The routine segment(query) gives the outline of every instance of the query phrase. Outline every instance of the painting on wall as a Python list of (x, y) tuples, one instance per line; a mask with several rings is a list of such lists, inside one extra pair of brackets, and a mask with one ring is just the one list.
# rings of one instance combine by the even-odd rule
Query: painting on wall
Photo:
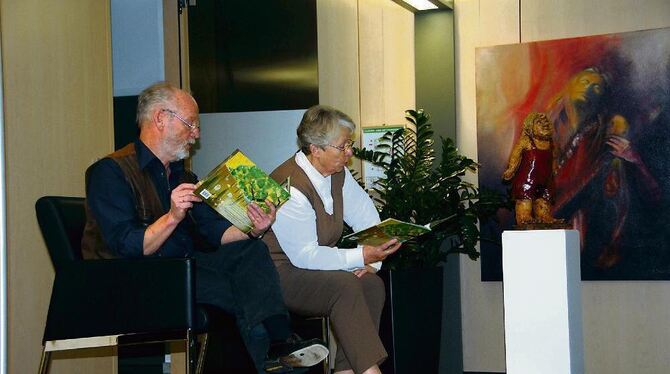
[[(643, 31), (480, 48), (476, 51), (477, 120), (478, 160), (483, 165), (479, 174), (479, 185), (510, 194), (511, 186), (502, 179), (513, 146), (519, 139), (525, 117), (534, 112), (545, 113), (552, 125), (553, 216), (564, 219), (580, 232), (582, 280), (670, 280), (670, 28)], [(482, 242), (482, 281), (502, 280), (501, 243)], [(500, 238), (502, 230), (512, 229), (514, 212), (499, 212), (499, 222), (482, 227), (483, 235)]]

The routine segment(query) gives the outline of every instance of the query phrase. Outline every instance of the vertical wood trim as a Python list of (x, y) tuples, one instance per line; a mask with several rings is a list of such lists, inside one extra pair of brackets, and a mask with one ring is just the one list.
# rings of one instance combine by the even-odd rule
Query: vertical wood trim
[(8, 289), (7, 280), (7, 236), (6, 213), (6, 201), (5, 158), (4, 115), (4, 110), (3, 106), (4, 98), (2, 85), (3, 81), (2, 76), (2, 55), (1, 32), (1, 24), (0, 27), (0, 374), (7, 374), (7, 365), (8, 350), (7, 346), (8, 338), (8, 323), (7, 303), (8, 299), (7, 294)]
[(178, 15), (179, 19), (179, 37), (180, 43), (179, 58), (181, 78), (180, 85), (184, 90), (190, 90), (190, 73), (189, 56), (188, 11), (189, 7), (187, 6), (182, 9), (182, 13)]

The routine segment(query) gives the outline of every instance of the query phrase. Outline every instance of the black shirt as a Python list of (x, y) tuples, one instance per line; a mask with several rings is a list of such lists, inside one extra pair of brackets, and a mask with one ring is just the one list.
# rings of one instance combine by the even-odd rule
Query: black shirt
[[(143, 242), (146, 225), (140, 219), (137, 214), (134, 194), (121, 169), (115, 161), (105, 157), (94, 164), (89, 172), (89, 180), (86, 193), (88, 203), (98, 224), (105, 242), (113, 253), (121, 257), (141, 257), (143, 253)], [(215, 246), (220, 246), (223, 233), (232, 224), (204, 203), (195, 203), (192, 209), (154, 255), (172, 257), (183, 257), (191, 255), (195, 249), (192, 233), (195, 228), (206, 241)], [(170, 193), (185, 179), (184, 161), (173, 162), (169, 164), (169, 173), (158, 158), (139, 139), (134, 142), (140, 170), (147, 170), (155, 186), (162, 205), (166, 212), (170, 209)]]

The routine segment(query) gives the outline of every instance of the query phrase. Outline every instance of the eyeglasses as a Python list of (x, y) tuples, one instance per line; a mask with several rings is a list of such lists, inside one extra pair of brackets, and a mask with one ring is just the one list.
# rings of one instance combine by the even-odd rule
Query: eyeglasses
[(325, 144), (340, 151), (341, 153), (353, 148), (354, 142), (353, 140), (348, 140), (346, 143), (341, 146), (332, 145), (330, 144)]
[(190, 130), (193, 131), (197, 129), (199, 129), (200, 125), (198, 122), (190, 123), (186, 120), (180, 116), (174, 111), (163, 107), (162, 111), (168, 112), (176, 118), (184, 125)]

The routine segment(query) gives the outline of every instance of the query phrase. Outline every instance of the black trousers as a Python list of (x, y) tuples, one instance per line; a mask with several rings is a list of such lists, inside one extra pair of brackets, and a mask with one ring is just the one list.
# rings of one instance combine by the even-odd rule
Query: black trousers
[(270, 317), (282, 315), (288, 325), (288, 313), (281, 294), (278, 275), (265, 244), (259, 240), (243, 240), (220, 246), (215, 252), (195, 252), (196, 266), (196, 299), (198, 303), (211, 304), (235, 316), (241, 335), (258, 371), (261, 373), (271, 338), (263, 328), (263, 322)]

